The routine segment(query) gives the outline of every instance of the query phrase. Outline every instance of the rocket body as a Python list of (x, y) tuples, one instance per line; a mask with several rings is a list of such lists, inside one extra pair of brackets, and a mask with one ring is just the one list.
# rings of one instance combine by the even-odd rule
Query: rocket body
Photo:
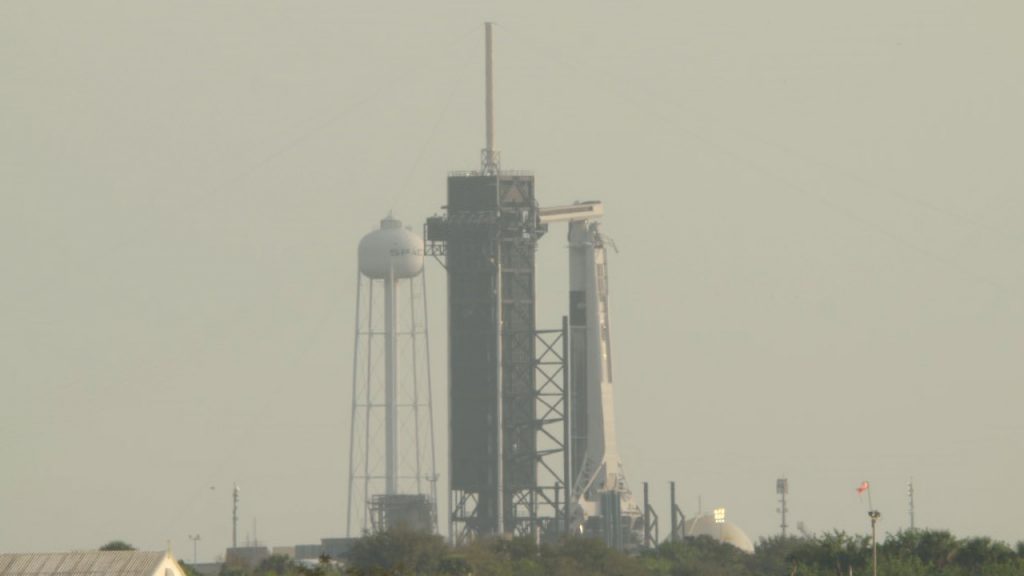
[(575, 521), (582, 529), (588, 518), (606, 514), (602, 507), (612, 492), (618, 496), (617, 514), (631, 518), (639, 518), (640, 511), (627, 487), (616, 443), (608, 298), (608, 277), (605, 242), (595, 221), (576, 220), (569, 223), (570, 278), (570, 388), (572, 421), (570, 436), (574, 476), (573, 491), (576, 501)]

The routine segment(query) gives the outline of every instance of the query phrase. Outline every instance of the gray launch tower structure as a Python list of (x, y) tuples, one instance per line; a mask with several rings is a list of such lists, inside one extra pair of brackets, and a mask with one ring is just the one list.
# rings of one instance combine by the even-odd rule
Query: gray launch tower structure
[[(429, 218), (426, 225), (427, 253), (444, 259), (448, 280), (449, 382), (449, 534), (456, 543), (478, 536), (505, 534), (540, 534), (540, 523), (564, 514), (559, 492), (565, 489), (564, 470), (565, 330), (537, 331), (535, 313), (535, 257), (538, 239), (547, 231), (540, 222), (531, 173), (501, 170), (499, 153), (494, 147), (491, 29), (487, 24), (486, 91), (487, 146), (481, 152), (481, 170), (448, 174), (446, 215)], [(550, 445), (538, 446), (538, 437), (551, 437)], [(543, 436), (544, 427), (554, 428), (555, 433)]]
[[(494, 141), (491, 27), (486, 25), (486, 142), (479, 170), (448, 174), (446, 214), (426, 220), (426, 254), (443, 260), (448, 280), (449, 384), (449, 534), (456, 544), (480, 536), (506, 535), (552, 537), (569, 532), (603, 538), (610, 545), (621, 549), (639, 545), (644, 526), (642, 510), (632, 498), (618, 453), (615, 436), (605, 239), (596, 221), (603, 213), (603, 204), (593, 201), (541, 208), (536, 200), (534, 178), (530, 173), (502, 170)], [(535, 258), (538, 242), (552, 224), (561, 222), (569, 224), (569, 316), (562, 318), (561, 329), (537, 330)]]
[(450, 495), (453, 535), (464, 531), (480, 535), (522, 532), (519, 521), (528, 519), (531, 514), (521, 515), (516, 502), (532, 500), (537, 486), (535, 340), (536, 336), (534, 258), (537, 241), (544, 231), (537, 225), (533, 177), (525, 174), (490, 174), (471, 173), (449, 175), (447, 217), (427, 222), (430, 241), (443, 241), (448, 278), (449, 324)]

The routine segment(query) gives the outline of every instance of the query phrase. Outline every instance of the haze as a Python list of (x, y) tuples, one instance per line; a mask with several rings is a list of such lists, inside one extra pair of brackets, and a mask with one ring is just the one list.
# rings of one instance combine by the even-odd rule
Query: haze
[[(171, 546), (190, 559), (188, 534), (200, 534), (199, 559), (213, 559), (230, 543), (230, 486), (242, 485), (242, 532), (278, 546), (343, 535), (356, 244), (389, 211), (416, 227), (443, 204), (446, 171), (477, 168), (483, 140), (482, 21), (495, 21), (497, 141), (505, 167), (533, 170), (545, 206), (598, 198), (606, 203), (604, 230), (619, 246), (609, 265), (619, 447), (634, 491), (649, 480), (656, 506), (667, 509), (667, 481), (676, 480), (686, 513), (721, 505), (753, 538), (777, 533), (775, 478), (790, 478), (790, 520), (812, 530), (868, 531), (866, 507), (853, 490), (868, 478), (885, 533), (907, 527), (905, 482), (915, 478), (918, 526), (1017, 541), (1024, 480), (1021, 352), (1024, 348), (1024, 204), (1021, 3), (1009, 1), (721, 2), (400, 2), (392, 3), (228, 1), (72, 2), (7, 0), (0, 13), (0, 552), (92, 549), (116, 537), (148, 550)], [(556, 230), (543, 239), (538, 262), (538, 326), (556, 326), (567, 305), (565, 237)], [(429, 267), (437, 384), (444, 383), (444, 280), (440, 266)]]

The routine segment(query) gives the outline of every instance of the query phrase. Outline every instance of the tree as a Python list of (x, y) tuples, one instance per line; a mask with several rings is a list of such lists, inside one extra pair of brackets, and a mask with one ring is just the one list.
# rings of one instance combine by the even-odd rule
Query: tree
[(816, 545), (814, 540), (806, 537), (783, 536), (777, 535), (767, 538), (761, 538), (755, 548), (756, 552), (750, 561), (751, 570), (757, 574), (791, 574), (796, 564), (796, 558), (800, 556), (803, 550), (812, 548)]
[(398, 575), (411, 574), (437, 574), (442, 561), (448, 554), (448, 549), (441, 536), (402, 528), (398, 528), (363, 537), (355, 542), (348, 557), (348, 567), (350, 572), (357, 575), (381, 574), (385, 573)]
[(298, 572), (297, 568), (293, 561), (285, 555), (276, 554), (266, 558), (256, 567), (255, 572), (256, 576), (284, 576)]
[[(577, 538), (566, 538), (556, 547), (542, 549), (542, 560), (545, 569), (543, 574), (597, 574), (626, 576), (643, 574), (643, 565), (639, 560), (608, 547), (603, 541), (591, 538)], [(555, 571), (554, 566), (562, 566), (562, 571)]]
[(961, 541), (953, 557), (953, 563), (971, 572), (975, 572), (988, 565), (1008, 563), (1016, 558), (1016, 553), (1005, 544), (986, 537), (976, 537)]
[(653, 563), (649, 560), (644, 564), (649, 567), (653, 564), (655, 569), (664, 572), (665, 568), (663, 562), (667, 560), (668, 566), (667, 573), (676, 576), (746, 576), (752, 573), (747, 564), (751, 561), (749, 555), (730, 544), (721, 542), (707, 535), (685, 539), (681, 542), (662, 544), (654, 554), (661, 562)]
[(916, 548), (916, 555), (927, 565), (941, 569), (951, 562), (959, 546), (959, 542), (949, 531), (921, 531)]
[(202, 576), (194, 567), (187, 563), (179, 559), (177, 562), (182, 570), (186, 576)]

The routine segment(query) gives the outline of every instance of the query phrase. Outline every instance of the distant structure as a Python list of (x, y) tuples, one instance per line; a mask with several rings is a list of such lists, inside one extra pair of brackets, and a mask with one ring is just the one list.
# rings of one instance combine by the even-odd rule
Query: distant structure
[(914, 490), (913, 478), (911, 478), (907, 484), (908, 507), (910, 531), (915, 529), (915, 513)]
[(685, 531), (685, 516), (676, 501), (676, 488), (675, 481), (670, 481), (670, 525), (669, 542), (675, 543), (683, 539)]
[(379, 229), (365, 236), (359, 244), (357, 281), (356, 324), (353, 364), (351, 429), (350, 434), (347, 533), (350, 537), (404, 525), (410, 529), (436, 531), (436, 471), (425, 279), (423, 272), (424, 249), (423, 240), (390, 215), (381, 221)]
[(240, 494), (239, 486), (235, 483), (233, 489), (232, 527), (232, 548), (238, 548), (238, 542), (237, 538), (239, 515), (238, 517)]
[(660, 541), (658, 516), (654, 507), (650, 504), (649, 493), (649, 486), (647, 482), (643, 482), (643, 548), (655, 548)]
[(272, 551), (269, 547), (250, 542), (243, 546), (230, 548), (225, 551), (224, 564), (228, 566), (243, 567), (253, 568), (257, 566), (272, 555)]
[(787, 535), (787, 515), (788, 511), (787, 504), (787, 498), (789, 490), (788, 479), (784, 477), (777, 479), (776, 490), (779, 500), (779, 507), (777, 510), (781, 517), (781, 521), (780, 525), (781, 531), (781, 535), (784, 539)]

